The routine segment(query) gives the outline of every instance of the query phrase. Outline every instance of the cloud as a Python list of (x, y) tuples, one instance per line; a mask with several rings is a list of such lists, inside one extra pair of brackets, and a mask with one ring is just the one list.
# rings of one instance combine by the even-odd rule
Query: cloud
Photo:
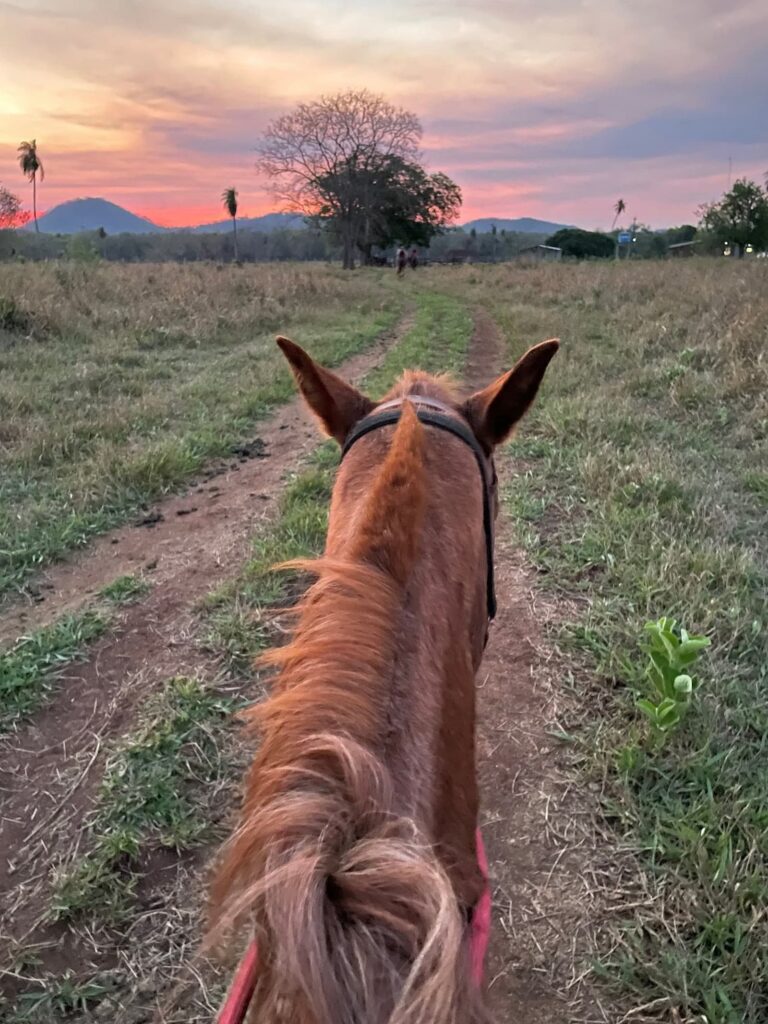
[(20, 137), (36, 136), (47, 159), (43, 201), (51, 204), (85, 189), (144, 209), (167, 210), (167, 221), (208, 203), (215, 217), (222, 185), (235, 181), (261, 210), (270, 204), (264, 183), (255, 176), (253, 146), (267, 122), (299, 100), (349, 87), (369, 87), (418, 112), (425, 124), (424, 149), (431, 167), (453, 174), (465, 191), (466, 213), (567, 215), (568, 221), (595, 220), (617, 191), (632, 193), (646, 220), (681, 219), (721, 187), (715, 184), (730, 155), (738, 171), (757, 175), (768, 166), (768, 73), (764, 62), (768, 33), (763, 0), (678, 0), (474, 0), (471, 6), (452, 0), (362, 0), (286, 0), (281, 6), (261, 0), (28, 0), (0, 4), (0, 58), (7, 73), (0, 103), (0, 180), (19, 182), (14, 150)]

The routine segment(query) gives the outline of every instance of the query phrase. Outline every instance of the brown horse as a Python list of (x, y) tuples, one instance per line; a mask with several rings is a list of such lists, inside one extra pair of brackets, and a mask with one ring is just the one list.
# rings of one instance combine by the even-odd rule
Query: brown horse
[(462, 402), (448, 380), (418, 372), (407, 372), (380, 406), (319, 365), (293, 342), (278, 339), (305, 399), (326, 433), (347, 448), (333, 491), (325, 556), (303, 566), (318, 578), (299, 606), (293, 641), (266, 658), (279, 668), (270, 699), (245, 714), (262, 741), (248, 779), (239, 825), (221, 859), (212, 892), (216, 930), (249, 922), (259, 942), (259, 971), (250, 1020), (299, 1024), (471, 1024), (488, 1020), (481, 990), (471, 981), (468, 959), (469, 924), (485, 883), (477, 859), (478, 792), (475, 767), (475, 674), (481, 661), (493, 597), (489, 514), (495, 516), (497, 503), (493, 452), (531, 405), (558, 341), (535, 345), (508, 373)]

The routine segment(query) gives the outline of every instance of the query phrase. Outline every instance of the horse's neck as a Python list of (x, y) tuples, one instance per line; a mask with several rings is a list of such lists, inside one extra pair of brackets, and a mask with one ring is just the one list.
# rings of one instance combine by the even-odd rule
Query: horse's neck
[[(430, 841), (437, 843), (461, 900), (471, 906), (481, 887), (475, 856), (475, 833), (478, 811), (474, 742), (475, 722), (474, 675), (481, 657), (484, 632), (484, 575), (477, 571), (484, 558), (482, 533), (478, 533), (473, 517), (452, 517), (450, 509), (436, 503), (419, 540), (417, 559), (402, 593), (402, 601), (393, 625), (396, 640), (389, 665), (381, 678), (383, 715), (379, 754), (392, 776), (397, 813), (413, 818)], [(343, 558), (347, 544), (343, 532), (335, 530), (332, 518), (328, 554)], [(473, 563), (468, 565), (467, 552), (472, 552)], [(354, 507), (345, 511), (354, 520)]]

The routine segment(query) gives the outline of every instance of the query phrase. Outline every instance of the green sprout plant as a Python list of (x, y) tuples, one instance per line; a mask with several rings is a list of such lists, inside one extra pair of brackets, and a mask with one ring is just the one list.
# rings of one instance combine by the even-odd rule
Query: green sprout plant
[(685, 629), (679, 628), (674, 619), (663, 617), (656, 621), (645, 623), (647, 638), (644, 648), (649, 657), (649, 663), (644, 674), (651, 690), (651, 697), (637, 697), (636, 705), (649, 719), (654, 735), (661, 740), (676, 729), (683, 719), (698, 685), (698, 681), (692, 670), (702, 650), (710, 645), (710, 639), (704, 636), (692, 636)]

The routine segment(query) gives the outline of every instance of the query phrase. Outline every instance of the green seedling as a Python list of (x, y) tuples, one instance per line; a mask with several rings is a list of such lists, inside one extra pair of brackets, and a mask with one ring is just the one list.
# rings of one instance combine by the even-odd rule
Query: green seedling
[(685, 629), (679, 628), (674, 619), (663, 617), (654, 622), (646, 623), (645, 628), (648, 638), (644, 647), (649, 657), (649, 662), (645, 674), (652, 692), (651, 697), (638, 697), (636, 705), (648, 718), (655, 736), (662, 738), (675, 730), (680, 724), (690, 704), (698, 685), (697, 677), (691, 671), (703, 648), (709, 647), (710, 639), (704, 636), (692, 636)]

